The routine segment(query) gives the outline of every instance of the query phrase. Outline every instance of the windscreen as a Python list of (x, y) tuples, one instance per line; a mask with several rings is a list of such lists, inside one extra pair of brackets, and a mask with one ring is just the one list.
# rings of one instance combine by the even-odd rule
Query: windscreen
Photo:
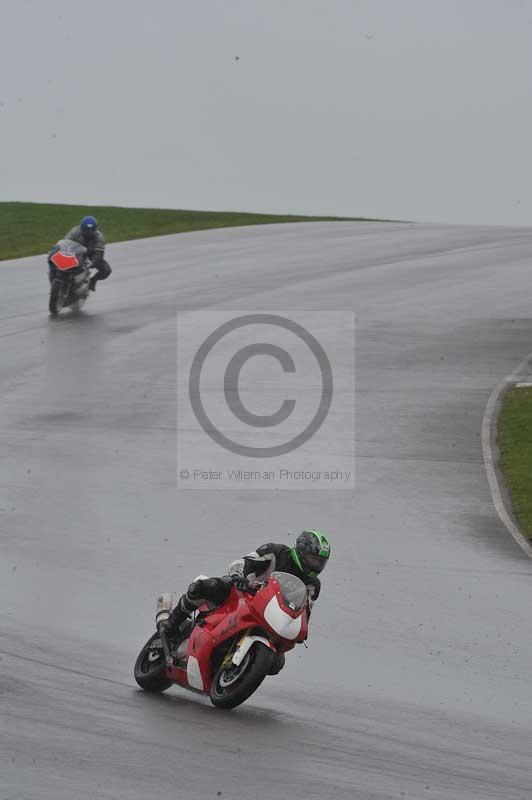
[(282, 572), (274, 572), (272, 575), (278, 583), (285, 603), (292, 611), (299, 611), (304, 605), (307, 599), (307, 589), (303, 582), (296, 576)]
[(69, 255), (75, 255), (81, 264), (86, 256), (87, 250), (81, 243), (68, 239), (62, 239), (58, 241), (57, 246), (60, 252)]

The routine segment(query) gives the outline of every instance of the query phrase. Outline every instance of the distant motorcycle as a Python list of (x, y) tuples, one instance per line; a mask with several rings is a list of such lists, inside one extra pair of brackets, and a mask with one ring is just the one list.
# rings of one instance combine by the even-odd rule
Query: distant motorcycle
[(49, 311), (52, 316), (56, 316), (63, 308), (70, 307), (78, 311), (83, 305), (89, 295), (90, 272), (91, 262), (87, 255), (87, 249), (78, 242), (65, 239), (59, 241), (49, 255), (48, 260), (50, 279)]
[[(134, 667), (134, 677), (140, 687), (149, 692), (162, 692), (173, 684), (210, 697), (213, 706), (230, 710), (243, 702), (253, 694), (267, 676), (277, 674), (284, 664), (284, 653), (306, 640), (308, 631), (309, 604), (307, 588), (299, 578), (288, 573), (274, 572), (267, 581), (245, 590), (238, 590), (233, 586), (225, 603), (213, 610), (205, 606), (200, 608), (195, 619), (184, 623), (178, 640), (172, 642), (164, 629), (152, 635), (139, 654)], [(163, 595), (160, 601), (169, 596)]]

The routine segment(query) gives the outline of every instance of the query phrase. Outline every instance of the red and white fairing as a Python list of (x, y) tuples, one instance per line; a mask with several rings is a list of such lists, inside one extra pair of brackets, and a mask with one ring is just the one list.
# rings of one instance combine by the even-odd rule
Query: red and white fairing
[[(233, 651), (231, 663), (238, 667), (255, 641), (259, 641), (278, 654), (285, 653), (308, 636), (308, 600), (306, 587), (297, 577), (276, 571), (270, 577), (267, 584), (254, 594), (242, 593), (233, 587), (226, 602), (205, 615), (201, 624), (194, 627), (189, 639), (179, 647), (179, 665), (166, 668), (169, 679), (186, 688), (203, 693), (209, 693), (213, 678), (211, 666), (213, 651), (226, 640), (236, 638), (238, 644)], [(199, 611), (209, 611), (206, 607)]]

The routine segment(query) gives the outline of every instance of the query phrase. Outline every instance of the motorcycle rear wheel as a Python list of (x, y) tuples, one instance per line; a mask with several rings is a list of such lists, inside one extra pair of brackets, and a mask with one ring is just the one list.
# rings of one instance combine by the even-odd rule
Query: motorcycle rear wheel
[(227, 668), (222, 667), (215, 673), (210, 692), (210, 698), (213, 705), (223, 709), (231, 709), (241, 704), (253, 694), (263, 681), (270, 671), (275, 654), (263, 644), (258, 642), (253, 644), (239, 667), (231, 666)]
[(87, 296), (82, 296), (73, 302), (71, 307), (72, 307), (73, 312), (79, 312), (83, 307), (87, 299)]
[(150, 638), (138, 655), (134, 668), (134, 676), (137, 683), (144, 691), (155, 693), (159, 693), (164, 691), (172, 685), (172, 681), (166, 677), (166, 666), (162, 649), (160, 649), (160, 656), (157, 655), (158, 648), (152, 647), (152, 643), (159, 638), (159, 634), (155, 633)]
[(56, 316), (63, 308), (65, 301), (66, 288), (64, 283), (58, 280), (54, 280), (51, 285), (49, 301), (49, 311), (52, 316)]

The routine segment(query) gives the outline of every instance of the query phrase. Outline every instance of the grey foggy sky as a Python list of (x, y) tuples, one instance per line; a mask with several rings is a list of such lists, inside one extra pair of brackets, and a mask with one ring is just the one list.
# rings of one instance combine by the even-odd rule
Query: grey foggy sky
[(532, 0), (238, 0), (90, 0), (0, 0), (0, 199), (277, 212), (330, 213), (446, 222), (532, 224), (531, 154), (532, 148)]

